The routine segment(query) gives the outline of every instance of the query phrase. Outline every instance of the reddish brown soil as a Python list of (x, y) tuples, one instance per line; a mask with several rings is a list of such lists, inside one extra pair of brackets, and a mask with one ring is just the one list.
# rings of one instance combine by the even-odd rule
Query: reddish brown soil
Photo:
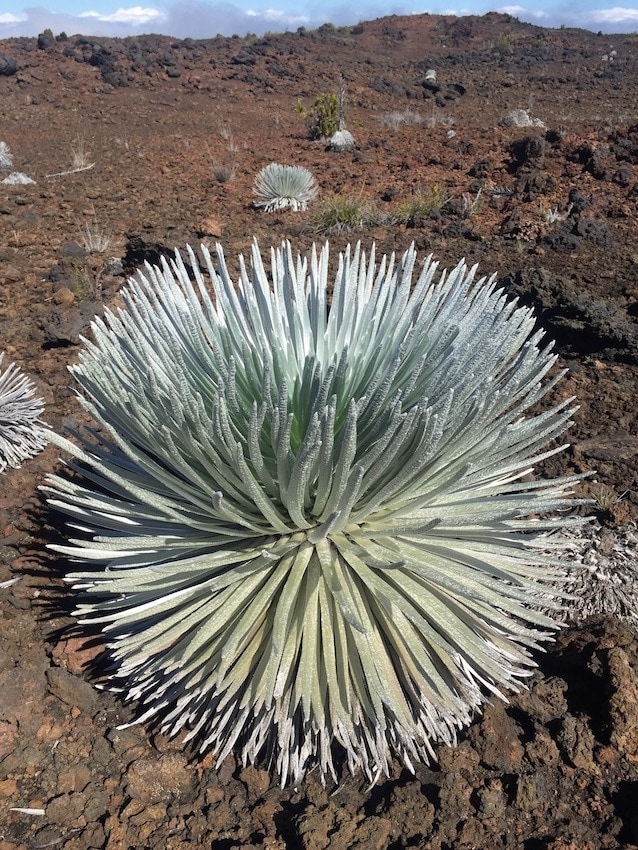
[[(625, 497), (604, 518), (610, 523), (629, 523), (638, 517), (638, 426), (636, 418), (638, 355), (638, 36), (598, 36), (583, 31), (542, 29), (492, 14), (482, 18), (395, 17), (346, 28), (242, 40), (237, 38), (197, 42), (148, 37), (120, 41), (74, 37), (39, 48), (33, 38), (0, 42), (0, 54), (16, 60), (17, 73), (0, 77), (0, 137), (14, 152), (14, 168), (35, 179), (35, 185), (0, 187), (0, 346), (35, 379), (47, 405), (47, 420), (57, 429), (79, 416), (66, 377), (92, 316), (116, 302), (125, 278), (105, 257), (119, 257), (126, 272), (176, 246), (221, 240), (231, 261), (257, 237), (263, 249), (287, 237), (302, 251), (325, 234), (316, 232), (315, 212), (335, 191), (368, 201), (386, 222), (331, 237), (336, 248), (355, 238), (384, 251), (403, 251), (411, 241), (449, 266), (463, 256), (536, 308), (570, 373), (558, 392), (578, 395), (581, 406), (571, 433), (572, 447), (546, 467), (551, 472), (598, 470), (583, 490), (596, 494), (604, 486)], [(573, 627), (542, 657), (529, 691), (485, 710), (454, 748), (439, 751), (439, 763), (370, 787), (356, 777), (324, 790), (312, 774), (301, 787), (280, 791), (263, 771), (226, 762), (219, 771), (149, 728), (115, 729), (132, 714), (115, 696), (96, 691), (81, 666), (94, 652), (68, 632), (70, 602), (60, 580), (65, 567), (43, 550), (58, 533), (36, 490), (56, 464), (56, 450), (48, 449), (22, 468), (3, 475), (0, 497), (0, 583), (17, 574), (21, 580), (0, 592), (0, 850), (42, 848), (270, 848), (274, 850), (398, 850), (409, 847), (579, 850), (638, 847), (638, 641), (628, 628), (610, 620)], [(322, 196), (306, 213), (265, 214), (251, 207), (255, 172), (273, 160), (310, 167)], [(338, 88), (341, 73), (348, 93), (347, 124), (359, 144), (354, 153), (330, 154), (321, 142), (311, 142), (294, 104)], [(450, 199), (439, 212), (409, 226), (390, 221), (411, 193), (436, 187)], [(78, 246), (83, 225), (97, 225), (114, 239), (108, 253), (86, 255)], [(71, 166), (71, 144), (83, 138), (95, 167), (78, 173), (46, 178)], [(503, 128), (498, 121), (511, 109), (526, 108), (547, 127)], [(423, 120), (388, 129), (383, 116), (410, 108)], [(238, 172), (230, 183), (215, 180), (214, 168), (235, 163)], [(437, 69), (439, 92), (423, 87), (425, 70)], [(480, 188), (480, 204), (471, 217), (462, 198), (475, 199)], [(45, 810), (43, 815), (12, 812), (13, 806)], [(563, 220), (547, 222), (554, 209)]]

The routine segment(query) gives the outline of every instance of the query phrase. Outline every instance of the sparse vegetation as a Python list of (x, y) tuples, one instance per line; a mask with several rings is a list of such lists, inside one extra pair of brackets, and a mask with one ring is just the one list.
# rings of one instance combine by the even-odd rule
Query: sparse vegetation
[(558, 205), (552, 208), (546, 209), (542, 203), (541, 206), (541, 212), (543, 215), (544, 219), (547, 224), (553, 224), (567, 219), (571, 213), (573, 205), (569, 204), (566, 209), (561, 211)]
[(219, 134), (226, 142), (229, 154), (234, 155), (238, 152), (238, 148), (235, 142), (231, 126), (228, 122), (223, 122), (219, 128)]
[(479, 188), (474, 196), (473, 196), (468, 192), (462, 194), (462, 216), (465, 218), (475, 218), (480, 212), (484, 203), (484, 198), (482, 194), (482, 190)]
[(219, 163), (213, 165), (212, 171), (214, 179), (218, 182), (222, 184), (230, 182), (235, 178), (237, 171), (237, 163)]
[(71, 143), (72, 161), (72, 170), (77, 171), (82, 171), (92, 168), (95, 164), (94, 162), (90, 162), (90, 153), (86, 145), (86, 140), (82, 137), (78, 137)]
[(109, 250), (112, 243), (112, 236), (106, 233), (102, 227), (96, 221), (92, 224), (85, 224), (82, 230), (82, 244), (87, 253), (103, 253)]
[(396, 110), (380, 116), (379, 121), (385, 127), (395, 130), (403, 125), (416, 124), (422, 123), (424, 119), (420, 113), (408, 107), (402, 110)]
[(397, 220), (408, 227), (419, 227), (429, 218), (441, 212), (442, 208), (451, 200), (446, 191), (438, 184), (434, 184), (427, 188), (420, 190), (399, 204), (396, 213)]
[[(600, 484), (592, 489), (592, 495), (596, 504), (602, 513), (608, 513), (621, 502), (628, 492), (626, 491), (620, 494), (612, 486), (604, 484)], [(637, 583), (638, 581), (638, 573), (637, 575)]]
[(353, 231), (376, 224), (379, 220), (379, 214), (371, 203), (355, 196), (337, 194), (323, 202), (313, 218), (313, 227), (315, 232), (322, 234), (329, 235), (345, 231)]
[(102, 297), (102, 278), (105, 267), (97, 270), (93, 268), (86, 258), (76, 258), (71, 262), (72, 278), (72, 284), (70, 288), (74, 295), (77, 302), (81, 303), (85, 301), (100, 301)]
[(85, 139), (80, 136), (75, 139), (71, 144), (71, 155), (72, 163), (70, 168), (59, 172), (48, 174), (45, 176), (48, 178), (64, 176), (89, 170), (95, 166), (95, 162), (90, 162), (90, 153), (87, 148)]

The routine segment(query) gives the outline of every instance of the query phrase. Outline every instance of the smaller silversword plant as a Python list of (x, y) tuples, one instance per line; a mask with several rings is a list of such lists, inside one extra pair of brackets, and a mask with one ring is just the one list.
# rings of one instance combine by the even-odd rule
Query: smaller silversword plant
[(11, 153), (9, 147), (6, 142), (0, 140), (0, 169), (8, 169), (12, 167), (13, 162), (13, 158)]
[(43, 410), (43, 401), (35, 396), (35, 388), (32, 382), (15, 364), (10, 364), (3, 372), (1, 368), (4, 353), (0, 353), (0, 474), (8, 467), (19, 467), (21, 463), (39, 452), (46, 443), (43, 428), (43, 424), (40, 420)]
[(269, 212), (289, 207), (296, 211), (306, 209), (309, 202), (315, 198), (317, 193), (317, 188), (314, 178), (309, 170), (300, 166), (284, 165), (272, 162), (258, 173), (253, 186), (253, 191), (261, 200), (255, 201), (255, 205)]

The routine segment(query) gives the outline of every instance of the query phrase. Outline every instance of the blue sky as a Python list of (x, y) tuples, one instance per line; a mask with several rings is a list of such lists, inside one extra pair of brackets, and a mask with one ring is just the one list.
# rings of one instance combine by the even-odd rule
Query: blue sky
[(75, 0), (42, 0), (42, 6), (25, 5), (24, 0), (0, 0), (0, 39), (15, 36), (34, 36), (48, 27), (56, 34), (63, 31), (69, 34), (125, 36), (146, 33), (159, 33), (180, 37), (202, 38), (251, 32), (262, 34), (267, 31), (295, 30), (298, 26), (315, 27), (327, 21), (340, 25), (351, 24), (389, 14), (430, 13), (465, 15), (496, 11), (507, 12), (523, 20), (555, 28), (562, 24), (606, 32), (638, 32), (638, 0), (624, 0), (628, 5), (613, 5), (613, 0), (582, 0), (578, 3), (561, 0), (517, 0), (501, 5), (483, 0), (436, 0), (426, 5), (420, 0), (392, 0), (388, 3), (375, 0), (358, 0), (354, 3), (343, 0), (331, 0), (325, 5), (307, 0), (235, 0), (231, 3), (212, 0)]

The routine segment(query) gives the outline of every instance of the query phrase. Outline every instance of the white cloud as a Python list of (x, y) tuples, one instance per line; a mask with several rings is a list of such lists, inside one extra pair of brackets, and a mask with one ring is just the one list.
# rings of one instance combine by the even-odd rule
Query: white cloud
[(102, 14), (97, 12), (91, 11), (80, 13), (79, 18), (94, 18), (100, 21), (129, 24), (135, 27), (141, 26), (150, 22), (163, 21), (166, 17), (165, 13), (153, 8), (144, 8), (139, 6), (128, 8), (120, 8), (111, 14)]
[(601, 30), (611, 33), (635, 30), (638, 24), (638, 9), (618, 6), (614, 7), (593, 9), (584, 9), (581, 2), (580, 8), (557, 5), (544, 10), (532, 9), (519, 5), (510, 5), (497, 7), (496, 11), (513, 15), (521, 20), (549, 27), (557, 27), (562, 25), (586, 28), (592, 30)]
[(544, 10), (529, 10), (521, 6), (515, 5), (505, 6), (497, 8), (496, 11), (504, 14), (508, 14), (517, 17), (533, 18), (536, 20), (546, 19), (548, 15)]
[(0, 25), (5, 24), (13, 24), (22, 22), (27, 20), (27, 14), (15, 15), (11, 13), (2, 13), (0, 16)]
[[(86, 0), (87, 11), (77, 14), (53, 12), (41, 7), (31, 7), (0, 14), (0, 39), (19, 35), (34, 36), (48, 28), (57, 33), (120, 37), (152, 32), (180, 38), (204, 38), (253, 32), (259, 35), (267, 31), (295, 30), (302, 25), (312, 29), (328, 21), (338, 25), (352, 24), (390, 14), (408, 14), (415, 11), (415, 0), (359, 0), (360, 5), (344, 0), (337, 0), (325, 5), (312, 4), (309, 0), (297, 1), (292, 11), (273, 7), (263, 10), (246, 10), (223, 0), (211, 3), (204, 0), (149, 0), (160, 7), (139, 5), (123, 6), (112, 13), (101, 13), (91, 10), (94, 0)], [(592, 9), (568, 5), (568, 0), (545, 0), (545, 9), (525, 7), (514, 1), (496, 9), (530, 22), (549, 26), (570, 25), (611, 32), (635, 30), (638, 26), (638, 8), (620, 6)], [(482, 14), (490, 8), (488, 0), (480, 0), (469, 8), (460, 5), (454, 9), (442, 10), (438, 0), (434, 0), (434, 7), (428, 11), (449, 14)], [(62, 0), (43, 0), (59, 7)], [(237, 0), (237, 2), (253, 2), (258, 6), (260, 0)], [(589, 6), (598, 0), (584, 0)], [(281, 0), (283, 6), (290, 0)]]
[(15, 36), (36, 36), (48, 27), (56, 34), (63, 31), (70, 35), (75, 34), (122, 37), (150, 32), (178, 37), (205, 38), (221, 35), (245, 34), (250, 31), (261, 34), (269, 30), (295, 29), (302, 24), (315, 26), (327, 21), (328, 17), (311, 18), (274, 9), (250, 14), (231, 3), (221, 2), (212, 4), (198, 0), (178, 0), (160, 8), (139, 5), (119, 8), (113, 13), (100, 13), (91, 9), (88, 1), (88, 10), (77, 14), (53, 12), (41, 7), (26, 8), (22, 13), (1, 14), (0, 19), (0, 39)]
[(300, 26), (309, 23), (311, 19), (306, 15), (298, 15), (290, 14), (281, 10), (271, 9), (267, 9), (260, 12), (252, 10), (247, 10), (246, 14), (251, 17), (261, 18), (268, 21), (278, 23), (282, 23), (285, 27), (289, 27), (293, 25)]
[(619, 24), (638, 24), (638, 8), (632, 8), (615, 6), (607, 9), (595, 9), (583, 14), (583, 19), (588, 22), (592, 23)]

